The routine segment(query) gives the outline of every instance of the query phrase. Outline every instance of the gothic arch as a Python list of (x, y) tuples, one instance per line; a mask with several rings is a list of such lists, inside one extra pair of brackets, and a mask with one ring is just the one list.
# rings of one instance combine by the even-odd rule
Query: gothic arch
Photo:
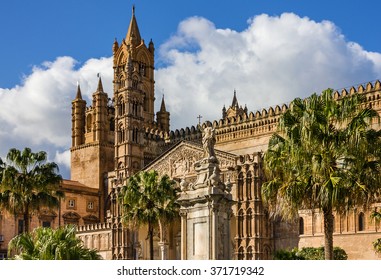
[(364, 231), (365, 229), (365, 216), (363, 212), (360, 212), (358, 216), (358, 231)]
[(243, 229), (244, 217), (244, 213), (242, 209), (241, 208), (238, 212), (237, 222), (238, 230), (237, 232), (239, 237), (243, 237), (244, 236)]
[(244, 180), (243, 175), (243, 174), (241, 171), (238, 176), (237, 193), (237, 197), (239, 201), (242, 201), (243, 199), (243, 191), (244, 185), (243, 178)]
[(118, 128), (118, 132), (117, 139), (119, 143), (122, 142), (124, 142), (126, 140), (125, 135), (125, 130), (124, 125), (123, 123), (119, 123)]
[(92, 130), (92, 115), (93, 114), (89, 113), (86, 118), (86, 132), (91, 132)]
[(303, 235), (304, 233), (304, 220), (301, 216), (299, 219), (299, 235)]
[(117, 59), (117, 65), (120, 65), (125, 63), (126, 61), (126, 59), (124, 55), (124, 52), (120, 52), (120, 53)]
[(146, 52), (142, 49), (138, 51), (137, 56), (136, 56), (138, 61), (144, 63), (148, 66), (149, 66), (150, 60)]
[(253, 224), (253, 221), (254, 217), (253, 212), (251, 208), (249, 208), (246, 212), (246, 235), (249, 237), (253, 236), (252, 231), (254, 222)]
[(250, 171), (248, 171), (246, 177), (246, 193), (247, 199), (251, 200), (253, 195), (252, 193), (253, 191), (253, 179), (252, 172)]
[(244, 260), (244, 249), (241, 245), (241, 247), (239, 247), (238, 252), (238, 257), (237, 255), (238, 260)]
[(253, 251), (252, 246), (248, 246), (246, 255), (247, 255), (246, 259), (248, 260), (252, 260), (254, 255), (253, 256)]

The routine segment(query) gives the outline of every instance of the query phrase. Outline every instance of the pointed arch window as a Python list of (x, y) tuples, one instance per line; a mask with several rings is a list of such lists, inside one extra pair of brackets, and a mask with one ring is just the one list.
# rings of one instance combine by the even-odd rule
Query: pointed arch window
[(247, 173), (246, 182), (246, 186), (247, 190), (246, 191), (247, 195), (247, 199), (251, 200), (252, 198), (252, 192), (253, 188), (252, 186), (253, 182), (252, 177), (252, 173), (250, 171)]
[(123, 124), (120, 124), (118, 128), (117, 139), (118, 143), (120, 143), (124, 141), (125, 141), (125, 130)]
[(138, 89), (138, 80), (135, 76), (132, 80), (132, 88), (134, 89)]
[(358, 231), (364, 231), (365, 229), (365, 216), (363, 212), (360, 212), (358, 216)]
[(304, 220), (301, 216), (299, 219), (299, 235), (303, 235), (304, 233)]
[(122, 97), (118, 99), (117, 108), (118, 106), (117, 111), (118, 109), (118, 115), (121, 116), (125, 114), (125, 106), (123, 98)]
[(86, 132), (91, 132), (92, 128), (92, 115), (90, 114), (89, 113), (86, 119)]
[(244, 188), (243, 183), (244, 183), (243, 178), (243, 174), (241, 173), (239, 173), (238, 178), (237, 193), (237, 197), (239, 201), (242, 201), (243, 199), (243, 186)]
[(252, 260), (253, 258), (253, 253), (252, 246), (249, 246), (247, 249), (247, 260)]
[(146, 76), (146, 64), (144, 62), (140, 62), (139, 65), (139, 72), (142, 76)]
[(239, 210), (238, 215), (238, 235), (239, 237), (243, 237), (243, 227), (244, 219), (243, 210), (241, 210), (243, 209)]
[(238, 260), (243, 260), (244, 258), (244, 251), (242, 247), (240, 247), (238, 251)]
[(132, 140), (134, 143), (138, 143), (138, 136), (139, 132), (138, 128), (134, 127), (136, 128), (133, 128), (132, 133)]
[(139, 116), (139, 106), (137, 102), (133, 102), (132, 105), (132, 114), (135, 116)]
[(247, 222), (246, 226), (247, 236), (250, 237), (252, 236), (253, 220), (253, 214), (251, 209), (249, 208), (246, 213), (247, 214), (246, 217), (246, 224)]

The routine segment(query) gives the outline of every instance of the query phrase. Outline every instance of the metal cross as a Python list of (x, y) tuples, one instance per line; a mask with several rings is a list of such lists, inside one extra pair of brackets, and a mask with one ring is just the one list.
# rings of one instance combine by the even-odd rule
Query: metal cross
[(197, 118), (199, 119), (199, 125), (201, 125), (201, 121), (202, 117), (200, 114)]

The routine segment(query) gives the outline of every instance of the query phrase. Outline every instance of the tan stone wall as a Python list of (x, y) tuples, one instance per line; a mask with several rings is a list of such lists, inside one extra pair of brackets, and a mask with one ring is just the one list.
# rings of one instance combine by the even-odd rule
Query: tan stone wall
[(94, 188), (99, 188), (99, 172), (100, 174), (99, 158), (100, 154), (99, 145), (96, 144), (83, 145), (79, 147), (72, 148), (71, 153), (71, 180), (79, 182), (89, 187)]
[[(381, 259), (380, 256), (375, 253), (372, 244), (372, 242), (381, 237), (381, 228), (375, 221), (370, 218), (370, 212), (376, 208), (366, 209), (359, 209), (351, 209), (346, 215), (340, 215), (334, 212), (334, 232), (333, 239), (334, 245), (343, 248), (348, 255), (348, 259)], [(299, 216), (303, 218), (304, 228), (303, 227), (304, 232), (300, 236), (298, 247), (317, 247), (324, 246), (324, 225), (323, 216), (320, 211), (317, 209), (313, 211), (309, 210), (303, 210), (299, 211)], [(373, 207), (379, 207), (381, 204), (373, 204)], [(362, 217), (360, 222), (360, 214)]]
[(95, 224), (83, 226), (78, 227), (76, 236), (80, 238), (83, 242), (86, 248), (93, 249), (97, 250), (104, 260), (112, 260), (112, 250), (111, 252), (112, 244), (112, 239), (111, 224), (107, 223), (101, 223), (99, 224)]
[[(375, 253), (372, 246), (372, 242), (381, 237), (381, 232), (362, 232), (360, 233), (351, 233), (335, 234), (333, 239), (334, 245), (340, 247), (346, 251), (349, 260), (370, 260), (381, 259), (380, 255)], [(301, 236), (299, 243), (299, 248), (306, 247), (317, 247), (324, 246), (324, 236), (321, 234), (317, 234), (314, 236)]]

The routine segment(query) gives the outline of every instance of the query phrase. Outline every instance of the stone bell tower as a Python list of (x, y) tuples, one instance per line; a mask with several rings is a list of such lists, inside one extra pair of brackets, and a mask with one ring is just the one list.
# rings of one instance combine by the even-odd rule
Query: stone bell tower
[(115, 40), (113, 47), (114, 91), (115, 115), (115, 127), (116, 131), (115, 142), (115, 169), (117, 178), (124, 179), (132, 175), (143, 167), (144, 163), (144, 141), (145, 129), (151, 127), (154, 122), (155, 115), (154, 110), (154, 45), (151, 39), (147, 47), (140, 34), (135, 15), (135, 9), (133, 6), (131, 21), (125, 38), (120, 44)]
[(222, 260), (231, 258), (232, 251), (230, 243), (230, 219), (232, 212), (232, 203), (231, 186), (229, 181), (225, 184), (221, 181), (219, 163), (214, 151), (215, 137), (214, 130), (210, 127), (206, 127), (203, 132), (203, 137), (202, 141), (204, 150), (204, 157), (199, 161), (195, 162), (194, 166), (197, 176), (195, 183), (189, 183), (184, 180), (180, 182), (181, 190), (181, 194), (179, 199), (181, 220), (181, 259), (192, 260), (200, 259), (207, 260)]

